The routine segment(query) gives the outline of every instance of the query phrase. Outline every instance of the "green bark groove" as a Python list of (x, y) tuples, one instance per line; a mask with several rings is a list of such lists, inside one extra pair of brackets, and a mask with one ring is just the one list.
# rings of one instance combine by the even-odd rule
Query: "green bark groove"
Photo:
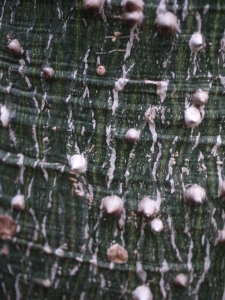
[[(154, 22), (159, 1), (152, 0), (145, 3), (143, 25), (132, 31), (126, 27), (121, 18), (122, 11), (119, 0), (105, 2), (103, 14), (93, 17), (84, 12), (81, 0), (72, 1), (16, 1), (6, 0), (0, 2), (0, 104), (10, 111), (10, 123), (6, 128), (0, 123), (0, 213), (10, 215), (20, 227), (15, 237), (9, 241), (0, 240), (0, 250), (8, 247), (9, 255), (0, 254), (0, 299), (65, 299), (74, 300), (119, 299), (128, 300), (137, 286), (145, 283), (150, 286), (154, 299), (225, 299), (224, 272), (224, 249), (215, 245), (219, 230), (224, 229), (224, 217), (225, 203), (218, 195), (219, 175), (218, 161), (224, 161), (224, 89), (219, 76), (225, 76), (223, 54), (220, 42), (224, 35), (224, 5), (221, 0), (213, 1), (187, 1), (188, 11), (186, 18), (182, 18), (184, 0), (166, 2), (166, 8), (172, 12), (177, 3), (177, 16), (180, 22), (180, 33), (164, 36), (156, 33)], [(191, 95), (198, 87), (209, 91), (209, 101), (205, 107), (205, 116), (201, 124), (192, 130), (185, 127), (183, 116), (186, 104), (191, 102)], [(164, 230), (157, 236), (150, 231), (149, 220), (137, 215), (137, 204), (145, 195), (160, 203), (159, 215), (164, 225)], [(119, 217), (108, 217), (100, 212), (101, 198), (114, 193), (123, 199), (126, 212), (125, 223), (121, 228)], [(201, 207), (190, 207), (183, 199), (183, 187), (196, 182), (206, 189), (207, 199)], [(202, 22), (201, 32), (207, 41), (205, 51), (196, 55), (196, 62), (187, 45), (191, 35), (198, 30), (196, 11), (200, 14)], [(107, 249), (115, 242), (124, 246), (130, 255), (127, 264), (111, 264), (107, 257)], [(88, 160), (88, 168), (85, 174), (77, 176), (70, 173), (68, 157), (81, 151)], [(149, 106), (157, 108), (155, 120), (157, 139), (152, 152), (153, 137), (144, 115)], [(24, 50), (20, 57), (14, 57), (7, 49), (7, 34), (12, 39), (18, 39)], [(145, 80), (159, 81), (169, 80), (165, 101), (161, 102), (155, 85), (145, 84)], [(26, 209), (21, 212), (11, 209), (11, 199), (18, 193), (25, 195)], [(129, 128), (140, 129), (140, 141), (130, 145), (123, 137)], [(180, 289), (174, 286), (173, 279), (181, 271), (189, 277), (188, 288)], [(44, 66), (50, 66), (55, 70), (54, 78), (44, 79), (40, 72)], [(129, 80), (121, 92), (114, 91), (115, 83), (122, 76)], [(138, 260), (147, 276), (144, 283), (135, 268)], [(106, 67), (106, 72), (102, 77), (95, 72), (99, 62)], [(109, 38), (115, 31), (121, 31), (121, 36), (114, 42)], [(50, 279), (51, 287), (47, 288), (41, 282), (46, 279)], [(21, 64), (20, 59), (24, 59), (23, 76), (18, 70)], [(169, 162), (173, 156), (176, 162), (170, 170)], [(118, 107), (112, 113), (118, 93)], [(46, 244), (51, 248), (51, 254), (45, 251)], [(204, 14), (204, 8), (208, 3), (210, 9)], [(221, 138), (221, 146), (217, 145), (217, 136)], [(23, 160), (22, 165), (17, 164), (22, 154)], [(164, 273), (163, 264), (169, 267)], [(222, 179), (225, 174), (221, 165)], [(64, 253), (59, 256), (59, 248)]]

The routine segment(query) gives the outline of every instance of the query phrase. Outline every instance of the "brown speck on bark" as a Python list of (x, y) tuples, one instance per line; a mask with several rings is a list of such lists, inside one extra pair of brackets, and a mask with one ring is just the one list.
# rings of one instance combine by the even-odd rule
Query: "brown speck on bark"
[(145, 217), (149, 218), (155, 216), (156, 212), (156, 202), (148, 197), (145, 197), (139, 202), (138, 207), (138, 213)]
[(42, 69), (43, 74), (46, 79), (49, 79), (53, 77), (54, 76), (54, 72), (53, 68), (49, 67), (46, 67)]
[(177, 275), (174, 279), (174, 284), (177, 286), (182, 287), (186, 287), (188, 283), (188, 280), (185, 274), (181, 273)]
[(14, 236), (16, 232), (16, 228), (17, 226), (16, 224), (10, 216), (6, 215), (0, 215), (0, 235), (3, 240), (9, 240)]
[(123, 247), (118, 244), (114, 244), (114, 245), (110, 247), (107, 251), (107, 256), (109, 260), (115, 263), (120, 264), (126, 263), (128, 259), (128, 253)]
[(223, 182), (219, 185), (219, 196), (223, 198), (225, 198), (225, 181), (221, 181)]
[(177, 18), (174, 14), (168, 11), (158, 14), (155, 20), (155, 26), (157, 30), (160, 34), (167, 35), (168, 35), (178, 30)]
[(220, 246), (225, 247), (225, 229), (221, 230), (220, 230), (218, 234), (218, 236), (216, 240), (216, 245)]
[(115, 195), (111, 195), (113, 196), (107, 196), (103, 198), (101, 204), (100, 209), (104, 211), (104, 213), (105, 213), (111, 216), (117, 216), (121, 214), (124, 206), (123, 205), (123, 200), (119, 197)]
[(122, 5), (123, 13), (122, 17), (124, 21), (127, 26), (132, 27), (137, 24), (141, 24), (143, 20), (144, 17), (143, 12), (144, 2), (141, 0), (122, 0), (121, 5)]
[(16, 39), (12, 39), (14, 40), (10, 41), (7, 47), (11, 53), (15, 56), (19, 56), (21, 53), (21, 47), (19, 41)]
[(7, 256), (9, 254), (9, 250), (7, 246), (8, 245), (3, 245), (2, 249), (1, 249), (0, 253)]
[(83, 0), (83, 6), (86, 11), (91, 15), (94, 16), (98, 15), (101, 11), (104, 3), (104, 0)]
[(104, 75), (106, 71), (104, 66), (101, 65), (97, 67), (97, 74), (100, 76)]
[(203, 203), (206, 197), (206, 194), (205, 189), (200, 186), (196, 184), (195, 184), (186, 190), (186, 191), (184, 195), (185, 201), (192, 205), (198, 205)]

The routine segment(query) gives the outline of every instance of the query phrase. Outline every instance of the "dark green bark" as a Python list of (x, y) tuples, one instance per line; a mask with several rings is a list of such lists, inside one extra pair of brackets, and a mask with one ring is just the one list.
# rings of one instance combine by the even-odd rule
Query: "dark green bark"
[[(165, 7), (172, 12), (177, 1), (177, 16), (180, 21), (180, 33), (164, 36), (156, 33), (154, 22), (159, 1), (146, 1), (144, 9), (145, 20), (138, 29), (130, 30), (121, 19), (122, 9), (118, 0), (105, 3), (104, 13), (92, 18), (82, 7), (82, 1), (1, 1), (0, 2), (0, 103), (10, 111), (10, 121), (8, 126), (0, 125), (0, 214), (9, 214), (18, 225), (18, 232), (11, 241), (0, 240), (0, 249), (8, 249), (9, 255), (0, 254), (0, 299), (125, 299), (131, 299), (131, 292), (143, 282), (136, 268), (137, 261), (141, 262), (146, 278), (155, 299), (225, 299), (224, 268), (224, 248), (214, 245), (219, 231), (223, 229), (225, 202), (218, 196), (219, 176), (224, 176), (223, 165), (218, 165), (218, 161), (224, 161), (224, 89), (221, 79), (224, 74), (223, 50), (220, 43), (225, 31), (225, 6), (222, 0), (210, 1), (187, 1), (188, 12), (186, 18), (182, 17), (185, 0), (169, 1)], [(184, 125), (185, 103), (191, 102), (191, 94), (199, 88), (209, 91), (209, 101), (205, 107), (205, 116), (201, 124), (192, 130)], [(159, 215), (164, 225), (164, 230), (155, 236), (150, 230), (149, 221), (137, 215), (137, 204), (145, 195), (160, 203)], [(114, 193), (124, 200), (126, 215), (124, 227), (119, 227), (119, 218), (102, 215), (100, 210), (101, 198)], [(202, 206), (190, 207), (183, 199), (184, 186), (196, 183), (206, 189), (207, 198)], [(197, 52), (195, 60), (187, 42), (197, 29), (196, 11), (201, 15), (201, 31), (206, 41), (205, 52)], [(115, 241), (128, 250), (129, 258), (127, 263), (111, 267), (106, 251)], [(81, 176), (71, 175), (68, 157), (80, 152), (88, 159), (88, 170)], [(157, 139), (152, 152), (153, 136), (144, 116), (149, 106), (156, 107), (155, 127)], [(13, 56), (7, 49), (7, 35), (11, 39), (18, 39), (24, 50), (20, 57)], [(165, 101), (161, 101), (155, 85), (146, 84), (145, 80), (158, 81), (169, 80)], [(26, 209), (21, 212), (11, 209), (11, 199), (18, 193), (25, 195)], [(127, 130), (133, 127), (140, 131), (140, 141), (134, 145), (127, 142), (124, 137)], [(187, 288), (174, 288), (173, 279), (180, 272), (188, 275), (189, 281)], [(51, 66), (55, 71), (53, 79), (46, 79), (40, 74), (44, 66)], [(122, 91), (114, 91), (115, 81), (124, 76), (129, 80)], [(105, 67), (106, 72), (102, 77), (95, 72), (99, 61)], [(122, 33), (114, 43), (110, 37), (117, 31)], [(48, 278), (52, 287), (46, 288), (42, 282)], [(175, 158), (176, 165), (169, 167), (170, 158)], [(45, 251), (46, 244), (51, 248), (52, 254)], [(204, 15), (204, 8), (208, 3), (210, 8)], [(113, 110), (118, 95), (118, 107)], [(75, 188), (71, 177), (77, 181)], [(59, 255), (60, 246), (64, 254)], [(23, 70), (18, 68), (24, 63)]]

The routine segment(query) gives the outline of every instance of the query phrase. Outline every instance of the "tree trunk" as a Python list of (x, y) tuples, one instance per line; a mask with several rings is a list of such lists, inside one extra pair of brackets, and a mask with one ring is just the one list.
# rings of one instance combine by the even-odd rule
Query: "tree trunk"
[[(116, 299), (131, 299), (133, 289), (144, 284), (150, 287), (154, 299), (225, 299), (224, 268), (224, 248), (219, 246), (218, 235), (224, 226), (225, 204), (218, 191), (224, 177), (224, 112), (223, 95), (225, 86), (224, 67), (224, 5), (222, 0), (210, 1), (202, 0), (145, 1), (144, 19), (141, 25), (130, 29), (121, 18), (122, 12), (120, 1), (107, 0), (100, 14), (93, 17), (82, 7), (82, 1), (22, 1), (2, 0), (0, 4), (0, 85), (1, 107), (0, 144), (0, 215), (10, 215), (17, 225), (15, 236), (3, 235), (0, 241), (0, 299), (73, 299), (77, 300)], [(154, 22), (159, 4), (162, 10), (170, 10), (179, 18), (177, 31), (165, 35), (157, 31)], [(138, 205), (145, 196), (156, 202), (156, 217), (161, 218), (164, 228), (159, 234), (151, 232), (150, 223), (152, 219), (138, 214)], [(184, 118), (185, 110), (192, 105), (193, 93), (199, 88), (209, 93), (208, 104), (196, 108), (200, 116), (198, 124), (187, 125)], [(102, 198), (115, 194), (124, 201), (124, 209), (120, 215), (114, 216), (101, 211)], [(190, 205), (184, 198), (185, 190), (193, 184), (197, 184), (206, 190), (206, 199), (202, 205)], [(128, 261), (120, 264), (110, 261), (106, 251), (116, 243), (128, 251)], [(89, 161), (85, 172), (71, 172), (72, 165), (70, 158), (76, 154), (80, 154)], [(140, 139), (132, 144), (124, 136), (130, 127), (140, 131)], [(175, 287), (173, 280), (180, 273), (184, 273), (188, 279), (187, 287)], [(189, 41), (195, 31), (206, 39), (190, 50)], [(18, 212), (18, 206), (13, 207), (11, 201), (17, 195), (24, 196), (25, 209)], [(10, 43), (16, 38), (23, 50), (10, 49)], [(54, 77), (45, 75), (44, 67), (54, 68)], [(5, 223), (0, 221), (0, 233)]]

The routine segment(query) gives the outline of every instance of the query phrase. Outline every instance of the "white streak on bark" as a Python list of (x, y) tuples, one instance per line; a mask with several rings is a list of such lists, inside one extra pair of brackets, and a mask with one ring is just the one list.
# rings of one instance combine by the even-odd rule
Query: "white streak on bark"
[(114, 263), (112, 262), (110, 262), (109, 267), (109, 268), (111, 271), (114, 267)]
[(106, 281), (103, 275), (104, 274), (100, 274), (100, 285), (102, 289), (105, 287), (106, 283)]
[(88, 245), (88, 249), (91, 254), (93, 254), (92, 248), (93, 242), (93, 238), (90, 238)]
[(165, 108), (161, 106), (160, 108), (161, 114), (161, 118), (162, 124), (165, 124)]
[(206, 274), (207, 274), (211, 264), (210, 257), (210, 246), (209, 241), (207, 241), (206, 250), (206, 255), (204, 259), (204, 269), (199, 280), (198, 281), (194, 290), (193, 289), (193, 294), (197, 294), (199, 290), (201, 284), (204, 282)]
[(24, 173), (25, 169), (24, 162), (24, 155), (20, 153), (16, 156), (20, 158), (19, 159), (17, 163), (17, 164), (20, 168), (20, 180), (21, 184), (24, 184)]
[(30, 58), (29, 53), (30, 52), (26, 51), (26, 59), (29, 64), (30, 62)]
[(188, 0), (185, 0), (183, 6), (182, 16), (182, 20), (184, 21), (188, 14)]
[(174, 157), (171, 157), (168, 164), (168, 173), (166, 179), (167, 180), (169, 180), (169, 177), (172, 176), (173, 172), (173, 167), (176, 163), (176, 161)]
[(54, 284), (54, 289), (56, 290), (57, 289), (60, 282), (60, 281), (61, 280), (57, 279)]
[(201, 30), (202, 22), (200, 14), (197, 12), (196, 13), (196, 18), (198, 25), (198, 32), (201, 33)]
[(47, 216), (44, 216), (43, 219), (41, 227), (42, 225), (42, 233), (46, 240), (47, 237), (46, 232), (46, 222)]
[(151, 84), (156, 85), (157, 89), (157, 94), (160, 98), (160, 99), (162, 103), (165, 99), (166, 97), (167, 87), (168, 89), (169, 80), (159, 81), (145, 80), (144, 83), (147, 84)]
[(159, 284), (161, 292), (163, 296), (163, 298), (166, 298), (166, 294), (167, 294), (165, 287), (164, 276), (165, 273), (169, 271), (169, 267), (166, 260), (164, 259), (163, 263), (162, 261), (162, 266), (159, 270), (161, 274), (161, 278)]
[(89, 238), (89, 227), (88, 222), (85, 226), (84, 231), (84, 238), (87, 239)]
[(154, 118), (155, 120), (155, 112), (157, 109), (156, 107), (152, 107), (150, 106), (145, 113), (145, 118), (149, 125), (149, 129), (152, 135), (153, 143), (151, 149), (150, 149), (153, 154), (154, 152), (154, 148), (155, 144), (157, 141), (157, 134), (156, 132)]
[(114, 173), (115, 168), (116, 154), (116, 150), (114, 148), (110, 147), (111, 151), (110, 166), (110, 167), (107, 173), (108, 179), (107, 186), (109, 190), (112, 181), (114, 177), (113, 173)]
[(187, 167), (182, 167), (182, 173), (187, 173), (185, 174), (189, 175), (190, 171)]
[(205, 244), (205, 235), (203, 235), (201, 241), (203, 247)]
[(119, 100), (118, 95), (118, 91), (115, 89), (113, 89), (113, 97), (114, 101), (112, 107), (112, 115), (114, 115), (116, 110), (117, 109)]
[(21, 273), (17, 273), (19, 274), (16, 276), (15, 286), (16, 296), (16, 300), (20, 300), (21, 299), (21, 295), (19, 287), (19, 283), (21, 275)]
[(204, 160), (204, 156), (201, 151), (200, 151), (198, 159), (198, 161)]
[(208, 4), (206, 5), (205, 5), (204, 9), (203, 14), (206, 14), (208, 11), (210, 7), (210, 5)]
[(186, 109), (191, 105), (191, 101), (189, 102), (188, 100), (189, 98), (187, 94), (185, 97), (185, 109)]
[(220, 194), (220, 185), (221, 185), (223, 181), (222, 174), (222, 168), (220, 164), (217, 164), (218, 179), (219, 184), (218, 187), (218, 197)]
[(147, 275), (146, 271), (143, 270), (142, 263), (139, 261), (137, 261), (136, 264), (136, 272), (139, 276), (143, 282), (144, 283), (145, 283), (147, 276)]
[(116, 154), (116, 150), (112, 147), (110, 146), (111, 142), (111, 125), (108, 126), (110, 127), (106, 127), (106, 142), (108, 146), (109, 151), (111, 152), (110, 155), (111, 155), (110, 160), (110, 168), (108, 170), (107, 174), (108, 178), (107, 187), (110, 188), (111, 183), (114, 177), (113, 173), (114, 173), (115, 168)]
[(115, 87), (114, 90), (118, 92), (123, 90), (123, 89), (128, 82), (129, 80), (124, 77), (119, 78), (115, 83)]
[(83, 72), (83, 75), (86, 75), (86, 72), (88, 68), (88, 58), (90, 50), (91, 49), (88, 49), (84, 57), (83, 61), (85, 64), (85, 68)]
[[(190, 239), (190, 243), (188, 253), (187, 268), (190, 273), (190, 284), (193, 280), (193, 271), (192, 260), (193, 254), (192, 250), (194, 246), (193, 243), (193, 241), (192, 241), (190, 233), (188, 231), (188, 235)], [(191, 284), (190, 287), (191, 289)]]
[(92, 257), (93, 258), (89, 261), (90, 263), (90, 265), (89, 270), (95, 275), (97, 274), (98, 268), (97, 253), (98, 252), (95, 252)]
[(33, 236), (32, 240), (35, 241), (37, 241), (38, 238), (39, 224), (36, 218), (34, 210), (31, 208), (30, 207), (29, 212), (32, 216), (35, 224), (35, 227)]
[(173, 10), (176, 15), (177, 11), (178, 7), (179, 7), (177, 3), (177, 0), (174, 1)]
[(194, 66), (193, 71), (193, 75), (195, 75), (197, 70), (197, 66), (198, 66), (196, 61), (197, 57), (197, 52), (194, 52), (193, 55), (193, 64)]
[(30, 250), (33, 245), (33, 242), (28, 242), (27, 247), (26, 254), (25, 254), (28, 258), (30, 255)]
[(75, 70), (73, 74), (73, 79), (76, 79), (77, 74), (78, 70)]
[(33, 138), (35, 142), (35, 146), (37, 154), (36, 155), (37, 160), (39, 157), (39, 147), (37, 139), (36, 130), (36, 126), (34, 123), (32, 127)]
[(52, 189), (49, 193), (49, 201), (47, 207), (47, 208), (51, 208), (52, 203), (51, 205), (52, 201)]
[(11, 154), (9, 152), (5, 155), (6, 156), (2, 158), (3, 163), (4, 162), (9, 158)]
[(26, 30), (28, 36), (29, 32), (33, 30), (33, 27), (28, 28)]
[(217, 150), (222, 144), (221, 136), (219, 134), (217, 137), (216, 143), (213, 148), (211, 152), (215, 158), (216, 155), (217, 157)]
[(80, 154), (80, 150), (78, 146), (77, 141), (74, 146), (75, 150), (76, 153)]
[(17, 142), (17, 141), (15, 133), (12, 129), (10, 125), (9, 127), (9, 131), (10, 139), (13, 143), (13, 144), (16, 148)]
[(142, 223), (140, 229), (140, 237), (138, 241), (137, 242), (137, 248), (139, 248), (142, 240), (143, 240), (144, 231), (146, 224), (144, 219), (142, 219)]
[(85, 292), (81, 292), (83, 293), (81, 294), (79, 300), (85, 300)]
[(157, 94), (160, 98), (161, 102), (165, 102), (164, 101), (166, 97), (166, 94), (169, 83), (169, 80), (164, 80), (166, 81), (160, 81), (160, 82), (157, 86)]
[(200, 131), (196, 137), (196, 140), (194, 146), (193, 145), (192, 150), (196, 148), (197, 147), (199, 142), (200, 136), (200, 134), (201, 136)]
[(119, 93), (118, 92), (122, 91), (126, 84), (128, 83), (129, 79), (126, 78), (127, 75), (130, 70), (134, 67), (135, 63), (133, 63), (126, 71), (126, 67), (127, 66), (123, 65), (123, 72), (122, 77), (118, 79), (115, 83), (113, 91), (114, 101), (112, 107), (112, 115), (116, 114), (115, 113), (115, 111), (118, 106), (119, 100), (119, 96), (118, 98)]
[(157, 8), (156, 13), (156, 14), (160, 14), (166, 12), (167, 11), (166, 6), (165, 0), (161, 0)]
[[(57, 6), (58, 15), (58, 19), (61, 19), (62, 15), (62, 13), (59, 7), (60, 6)], [(58, 5), (58, 3), (56, 4)]]
[(224, 284), (224, 289), (223, 293), (222, 300), (225, 300), (225, 286)]
[(1, 30), (3, 16), (4, 15), (4, 11), (6, 2), (6, 0), (5, 0), (3, 5), (2, 8), (0, 19), (0, 28)]
[(156, 173), (158, 165), (159, 159), (160, 161), (161, 154), (162, 144), (161, 144), (158, 142), (159, 151), (157, 155), (156, 160), (154, 163), (153, 169), (152, 173), (155, 180), (156, 180)]
[(54, 252), (56, 256), (60, 257), (64, 257), (65, 254), (64, 249), (66, 250), (68, 248), (67, 243), (65, 243), (63, 244), (57, 248)]
[[(71, 132), (74, 130), (74, 119), (72, 117), (72, 110), (69, 110), (68, 123), (68, 131)], [(84, 126), (83, 127), (84, 129)]]
[(1, 280), (1, 283), (3, 291), (6, 296), (7, 293), (5, 283), (3, 282), (1, 277), (0, 276)]
[(168, 215), (168, 219), (167, 220), (171, 233), (171, 242), (172, 246), (176, 253), (176, 255), (179, 261), (182, 262), (182, 259), (180, 255), (179, 250), (176, 245), (175, 240), (175, 231), (173, 227), (172, 226), (172, 219), (170, 215)]
[(46, 99), (47, 97), (47, 93), (45, 92), (43, 96), (43, 98), (41, 102), (41, 112), (44, 108), (46, 103), (47, 103)]
[(171, 190), (171, 194), (175, 193), (175, 188), (174, 179), (172, 179), (170, 180)]
[(172, 145), (176, 145), (175, 144), (178, 140), (178, 136), (176, 136), (173, 141), (172, 144)]
[(56, 260), (55, 262), (52, 266), (51, 271), (51, 282), (53, 282), (55, 278), (57, 271), (58, 267), (58, 263)]
[(7, 266), (9, 273), (9, 274), (14, 275), (14, 273), (13, 273), (11, 265), (8, 263)]
[(32, 187), (34, 179), (34, 178), (33, 176), (28, 186), (28, 191), (27, 198), (28, 200), (31, 196)]
[(81, 99), (85, 99), (87, 95), (88, 98), (89, 96), (89, 90), (87, 86), (86, 86), (83, 94), (81, 98)]
[(158, 213), (160, 210), (160, 208), (162, 200), (161, 195), (159, 190), (157, 188), (157, 197), (155, 205), (156, 205), (156, 212)]
[(92, 110), (91, 109), (92, 117), (93, 131), (95, 130), (96, 126), (96, 121), (94, 117), (94, 111)]
[(25, 64), (25, 60), (24, 59), (20, 59), (19, 61), (20, 67), (19, 66), (18, 71), (23, 78), (24, 75), (24, 71), (23, 71)]
[(4, 91), (8, 93), (9, 94), (11, 89), (13, 85), (13, 83), (9, 82), (8, 86), (2, 91)]
[(79, 269), (79, 267), (77, 264), (73, 269), (69, 271), (69, 274), (70, 276), (74, 276)]
[(34, 97), (33, 96), (33, 100), (36, 108), (37, 108), (38, 114), (40, 113), (40, 109), (39, 108), (37, 99)]
[(133, 45), (134, 35), (134, 29), (131, 29), (130, 32), (130, 39), (127, 44), (126, 48), (126, 52), (124, 56), (124, 62), (130, 55), (130, 53)]
[(225, 88), (225, 76), (219, 75), (220, 81), (222, 86)]
[(66, 99), (66, 103), (68, 103), (71, 97), (71, 93)]
[(218, 228), (218, 225), (217, 227), (216, 219), (213, 217), (216, 211), (216, 208), (214, 208), (212, 213), (211, 222), (217, 232)]
[(43, 172), (45, 180), (48, 181), (48, 174), (47, 170), (43, 167), (43, 164), (40, 164), (42, 172)]
[(54, 35), (52, 34), (50, 34), (49, 37), (47, 45), (46, 50), (49, 49), (51, 41)]

